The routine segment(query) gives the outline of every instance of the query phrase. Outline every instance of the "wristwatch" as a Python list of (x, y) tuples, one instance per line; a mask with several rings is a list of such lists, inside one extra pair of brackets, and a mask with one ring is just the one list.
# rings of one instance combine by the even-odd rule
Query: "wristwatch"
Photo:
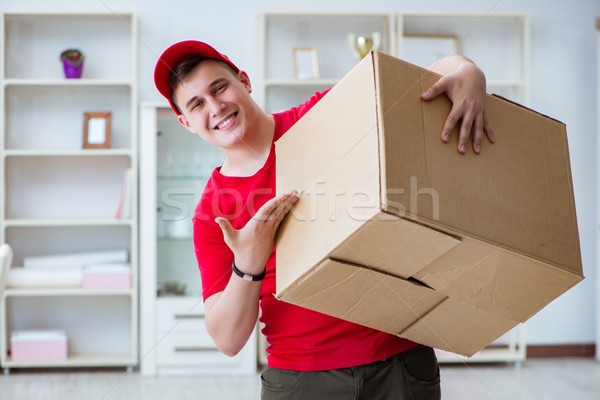
[(247, 281), (261, 281), (265, 278), (266, 272), (266, 267), (261, 274), (257, 275), (252, 275), (246, 274), (242, 272), (236, 267), (235, 262), (234, 260), (232, 264), (232, 269), (235, 274), (243, 279)]

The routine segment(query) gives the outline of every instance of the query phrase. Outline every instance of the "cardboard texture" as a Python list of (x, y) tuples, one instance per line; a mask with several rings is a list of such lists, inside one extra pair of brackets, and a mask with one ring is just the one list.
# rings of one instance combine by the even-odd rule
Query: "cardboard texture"
[(483, 143), (482, 154), (456, 152), (457, 130), (450, 144), (440, 141), (440, 133), (452, 105), (445, 95), (425, 103), (419, 95), (439, 79), (439, 75), (381, 53), (371, 52), (276, 144), (278, 194), (296, 189), (305, 193), (281, 226), (277, 238), (277, 297), (282, 300), (447, 351), (471, 356), (532, 315), (583, 279), (565, 124), (503, 99), (488, 94), (486, 112), (497, 139), (496, 144)]

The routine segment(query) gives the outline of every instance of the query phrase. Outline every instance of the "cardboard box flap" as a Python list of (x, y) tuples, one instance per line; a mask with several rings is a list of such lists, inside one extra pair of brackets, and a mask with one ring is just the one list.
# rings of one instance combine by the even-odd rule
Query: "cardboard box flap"
[(538, 261), (513, 252), (504, 251), (468, 237), (458, 246), (443, 255), (413, 276), (415, 278), (451, 298), (501, 317), (523, 322), (546, 305), (583, 279), (580, 275), (544, 264)]
[[(343, 243), (330, 253), (330, 257), (369, 267), (407, 279), (414, 275), (459, 244), (460, 240), (430, 228), (399, 217), (381, 212), (359, 228)], [(375, 247), (379, 251), (372, 251)]]
[[(380, 200), (376, 100), (374, 85), (374, 72), (372, 63), (361, 62), (313, 108), (276, 142), (277, 194), (295, 189), (304, 192), (287, 220), (282, 223), (277, 235), (277, 265), (314, 265), (323, 260), (322, 256), (340, 244), (350, 234), (379, 211)], [(277, 286), (286, 285), (303, 273), (291, 268), (284, 272), (278, 269)], [(286, 235), (287, 225), (293, 218), (295, 234), (290, 236)], [(299, 243), (309, 251), (296, 251)], [(338, 104), (345, 104), (341, 110)]]
[(517, 325), (518, 321), (503, 318), (452, 299), (448, 299), (403, 332), (398, 336), (432, 347), (470, 357)]
[(552, 263), (575, 273), (581, 274), (581, 260), (568, 153), (566, 129), (562, 123), (494, 96), (488, 95), (486, 112), (497, 139), (495, 144), (483, 143), (482, 155), (475, 155), (470, 148), (463, 156), (455, 150), (458, 136), (456, 129), (450, 144), (444, 144), (440, 139), (440, 133), (452, 106), (447, 97), (441, 96), (429, 102), (422, 101), (419, 96), (440, 77), (426, 70), (381, 53), (375, 53), (377, 90), (379, 94), (380, 131), (385, 151), (382, 176), (385, 176), (382, 199), (384, 209), (414, 218), (460, 236), (466, 235)]
[(336, 317), (393, 334), (397, 334), (403, 331), (445, 299), (444, 296), (420, 284), (379, 272), (362, 266), (331, 259), (328, 259), (313, 269), (305, 276), (278, 296), (281, 300)]

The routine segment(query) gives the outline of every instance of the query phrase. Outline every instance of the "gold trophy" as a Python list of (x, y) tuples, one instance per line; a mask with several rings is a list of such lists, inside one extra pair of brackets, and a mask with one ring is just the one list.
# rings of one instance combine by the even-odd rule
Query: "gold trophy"
[(376, 50), (379, 48), (381, 41), (381, 34), (378, 32), (373, 32), (370, 37), (361, 36), (357, 36), (351, 32), (347, 36), (349, 46), (357, 58), (363, 58), (372, 50)]

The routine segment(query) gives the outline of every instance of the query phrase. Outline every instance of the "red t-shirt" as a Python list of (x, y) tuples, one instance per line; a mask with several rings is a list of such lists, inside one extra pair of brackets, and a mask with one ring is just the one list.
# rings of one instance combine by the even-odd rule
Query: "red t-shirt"
[[(268, 366), (294, 370), (312, 371), (342, 368), (370, 363), (412, 348), (418, 345), (401, 338), (280, 301), (275, 298), (275, 248), (266, 265), (266, 277), (262, 283), (260, 299), (261, 320), (265, 325), (263, 332), (269, 344)], [(235, 229), (241, 229), (261, 206), (275, 195), (275, 147), (273, 143), (268, 159), (263, 167), (251, 177), (235, 177), (222, 175), (219, 168), (215, 169), (205, 188), (197, 207), (194, 218), (194, 244), (201, 275), (204, 299), (220, 291), (224, 290), (232, 274), (231, 267), (234, 256), (224, 241), (221, 230), (214, 220), (218, 216), (227, 218)], [(274, 143), (301, 117), (324, 96), (326, 92), (316, 94), (305, 104), (282, 113), (274, 114), (275, 122)], [(303, 251), (300, 245), (297, 251)]]

